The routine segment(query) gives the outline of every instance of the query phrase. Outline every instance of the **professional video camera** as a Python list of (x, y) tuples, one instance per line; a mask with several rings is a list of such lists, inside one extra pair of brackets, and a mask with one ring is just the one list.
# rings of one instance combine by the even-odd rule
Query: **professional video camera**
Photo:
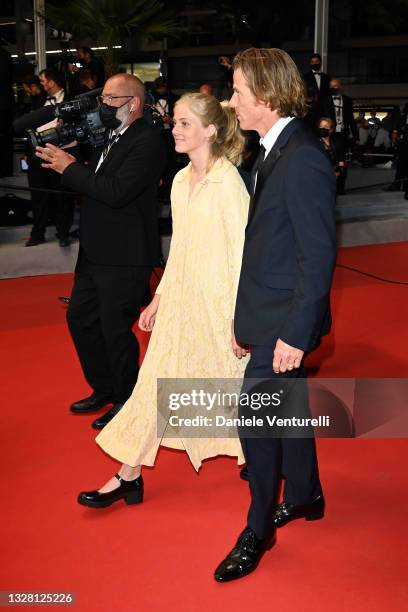
[[(45, 146), (48, 142), (61, 147), (75, 140), (88, 143), (94, 148), (104, 145), (106, 129), (102, 124), (99, 114), (99, 107), (97, 96), (101, 93), (102, 87), (77, 96), (73, 99), (54, 105), (48, 105), (27, 114), (14, 121), (13, 126), (17, 133), (25, 133), (28, 138), (28, 144), (33, 151), (36, 146)], [(56, 118), (62, 120), (64, 124), (39, 132), (35, 129), (51, 121)]]

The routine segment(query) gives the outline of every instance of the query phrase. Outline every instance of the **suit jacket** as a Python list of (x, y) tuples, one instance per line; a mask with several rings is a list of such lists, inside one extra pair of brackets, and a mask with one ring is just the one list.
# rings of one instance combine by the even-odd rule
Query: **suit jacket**
[[(346, 135), (350, 130), (355, 140), (358, 140), (358, 132), (356, 124), (353, 113), (353, 106), (352, 99), (346, 95), (342, 94), (343, 108), (343, 119), (345, 131)], [(334, 105), (332, 96), (328, 95), (322, 102), (321, 107), (321, 116), (329, 117), (333, 120), (336, 126), (336, 117)]]
[(12, 89), (13, 75), (13, 62), (10, 53), (1, 47), (0, 48), (0, 110), (12, 110), (14, 103), (14, 98)]
[(326, 73), (320, 73), (321, 80), (320, 81), (320, 90), (319, 90), (313, 71), (310, 71), (304, 74), (303, 77), (305, 83), (308, 91), (313, 95), (314, 102), (317, 103), (329, 95), (329, 85), (331, 80), (331, 76)]
[(62, 184), (84, 195), (81, 209), (80, 232), (80, 245), (87, 259), (96, 264), (110, 265), (155, 266), (159, 260), (158, 211), (157, 192), (159, 181), (166, 162), (165, 146), (159, 130), (147, 124), (145, 119), (141, 118), (132, 123), (110, 150), (104, 161), (95, 174), (95, 169), (100, 158), (101, 149), (96, 150), (88, 166), (76, 162), (67, 167), (62, 176)]
[(335, 177), (329, 161), (319, 141), (298, 119), (294, 119), (283, 130), (265, 160), (259, 167), (255, 193), (251, 198), (250, 207), (235, 314), (235, 333), (238, 340), (254, 345), (272, 345), (278, 337), (292, 346), (308, 351), (315, 347), (321, 336), (329, 332), (331, 324), (329, 296), (335, 262), (336, 242), (334, 209), (335, 203)]

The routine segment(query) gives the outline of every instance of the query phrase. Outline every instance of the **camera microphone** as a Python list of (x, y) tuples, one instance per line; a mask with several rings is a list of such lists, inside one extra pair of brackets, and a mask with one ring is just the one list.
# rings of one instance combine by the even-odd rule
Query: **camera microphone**
[(52, 105), (48, 105), (40, 108), (36, 110), (30, 112), (17, 119), (13, 121), (13, 127), (14, 131), (18, 134), (22, 133), (28, 129), (35, 129), (39, 127), (52, 121), (55, 117), (55, 107)]

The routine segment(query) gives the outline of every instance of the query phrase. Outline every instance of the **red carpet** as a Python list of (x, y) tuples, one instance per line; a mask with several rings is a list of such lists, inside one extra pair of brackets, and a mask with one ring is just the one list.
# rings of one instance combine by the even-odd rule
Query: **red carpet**
[[(327, 499), (327, 518), (310, 524), (300, 520), (279, 531), (277, 544), (253, 575), (237, 583), (222, 585), (213, 582), (212, 573), (244, 525), (249, 498), (247, 485), (240, 480), (234, 460), (223, 458), (206, 462), (198, 477), (183, 453), (162, 449), (155, 469), (145, 470), (146, 500), (141, 506), (116, 505), (100, 511), (82, 508), (76, 502), (77, 491), (98, 486), (114, 472), (116, 465), (96, 447), (90, 423), (94, 416), (76, 417), (67, 412), (68, 403), (88, 393), (65, 323), (65, 308), (55, 298), (70, 294), (71, 274), (10, 280), (1, 282), (2, 420), (2, 561), (0, 590), (76, 592), (78, 611), (167, 612), (270, 610), (284, 611), (398, 611), (406, 609), (407, 587), (406, 525), (408, 493), (407, 440), (318, 440), (321, 475)], [(408, 376), (408, 328), (407, 324), (408, 286), (388, 284), (337, 268), (333, 293), (335, 329), (308, 363), (319, 370), (321, 376)], [(341, 250), (338, 262), (389, 278), (408, 281), (408, 243)]]

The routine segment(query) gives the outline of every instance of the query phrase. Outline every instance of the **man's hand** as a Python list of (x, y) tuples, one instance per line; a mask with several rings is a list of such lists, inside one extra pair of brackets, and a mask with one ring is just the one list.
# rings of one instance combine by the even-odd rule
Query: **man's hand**
[(139, 318), (138, 327), (143, 331), (147, 332), (151, 332), (155, 324), (156, 316), (159, 306), (160, 300), (160, 296), (156, 293), (148, 306), (144, 309)]
[(280, 339), (278, 339), (275, 346), (273, 364), (273, 371), (276, 373), (283, 373), (300, 367), (301, 362), (305, 351), (303, 351), (287, 344)]
[(234, 326), (234, 321), (232, 321), (231, 328), (231, 340), (232, 348), (233, 352), (238, 359), (242, 359), (241, 358), (246, 356), (248, 352), (249, 352), (247, 347), (243, 345), (240, 345), (236, 340), (235, 335), (233, 330)]
[(52, 144), (47, 143), (45, 147), (36, 146), (36, 156), (48, 163), (41, 163), (41, 167), (51, 169), (61, 174), (62, 174), (68, 166), (77, 161), (75, 157)]

